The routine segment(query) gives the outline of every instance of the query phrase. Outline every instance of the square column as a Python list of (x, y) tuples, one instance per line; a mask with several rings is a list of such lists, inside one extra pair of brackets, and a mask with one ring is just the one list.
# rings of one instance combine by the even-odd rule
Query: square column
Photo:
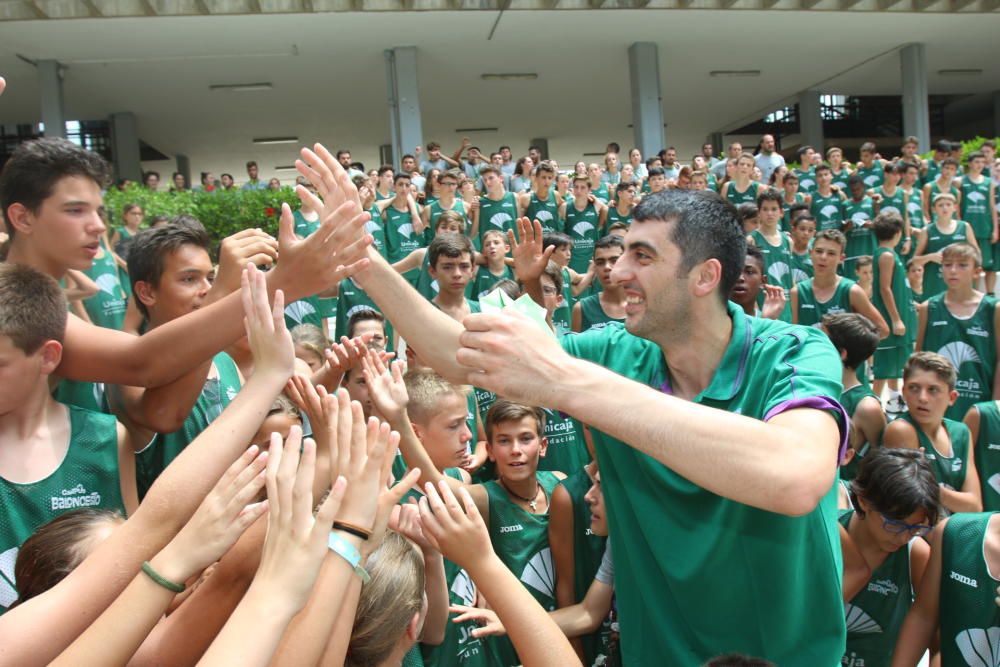
[(415, 47), (396, 47), (385, 51), (387, 83), (393, 151), (393, 163), (398, 168), (402, 155), (414, 152), (415, 147), (423, 145), (422, 125), (418, 89), (417, 52)]
[(930, 133), (926, 51), (924, 43), (908, 44), (900, 50), (902, 92), (903, 136), (916, 136), (919, 140), (919, 151), (923, 152), (930, 149)]
[(825, 154), (823, 125), (821, 112), (820, 91), (804, 91), (798, 94), (798, 110), (801, 144), (812, 146), (818, 153)]
[(37, 66), (39, 81), (42, 123), (44, 124), (44, 136), (66, 138), (65, 118), (63, 102), (62, 77), (62, 67), (56, 60), (38, 60)]
[(654, 155), (665, 146), (664, 128), (660, 87), (660, 78), (658, 66), (658, 47), (654, 42), (635, 42), (628, 49), (630, 75), (632, 111), (635, 144), (642, 152), (644, 158)]

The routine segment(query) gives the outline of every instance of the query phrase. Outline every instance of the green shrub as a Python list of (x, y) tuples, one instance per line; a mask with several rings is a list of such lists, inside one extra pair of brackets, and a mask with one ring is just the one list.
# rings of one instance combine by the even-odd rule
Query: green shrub
[[(985, 137), (978, 136), (966, 141), (962, 141), (962, 167), (967, 166), (969, 154), (976, 151), (980, 150), (983, 144), (988, 139)], [(928, 160), (933, 157), (933, 150), (920, 155), (921, 158)], [(1000, 143), (1000, 137), (994, 137), (993, 141)]]

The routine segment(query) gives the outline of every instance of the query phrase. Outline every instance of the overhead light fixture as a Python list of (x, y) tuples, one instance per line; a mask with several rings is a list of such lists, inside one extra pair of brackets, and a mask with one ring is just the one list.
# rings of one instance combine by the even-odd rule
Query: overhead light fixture
[(490, 128), (459, 128), (454, 131), (457, 133), (470, 133), (493, 132), (497, 132), (499, 128), (494, 127)]
[(280, 165), (274, 167), (274, 171), (296, 171), (295, 165)]
[(938, 70), (938, 74), (942, 76), (977, 76), (983, 73), (983, 69), (969, 68), (958, 68), (956, 69), (944, 69)]
[(481, 79), (489, 81), (498, 80), (508, 81), (513, 80), (534, 80), (538, 78), (538, 73), (485, 73), (481, 75)]
[(714, 70), (709, 73), (710, 77), (725, 78), (747, 78), (758, 77), (762, 74), (760, 70)]
[(267, 145), (290, 144), (298, 143), (298, 137), (267, 137), (263, 138), (254, 138), (251, 143), (258, 145)]
[(271, 90), (273, 86), (270, 82), (255, 82), (257, 83), (237, 84), (213, 84), (208, 87), (212, 91), (241, 92), (247, 92)]

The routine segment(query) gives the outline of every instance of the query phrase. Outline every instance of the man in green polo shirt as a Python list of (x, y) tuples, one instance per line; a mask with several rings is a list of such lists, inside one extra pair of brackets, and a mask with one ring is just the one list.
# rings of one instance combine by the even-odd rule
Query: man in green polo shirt
[[(746, 242), (733, 209), (709, 193), (674, 190), (647, 197), (637, 208), (613, 279), (624, 285), (627, 298), (626, 323), (558, 340), (526, 317), (512, 312), (471, 315), (456, 323), (419, 298), (375, 252), (357, 279), (430, 365), (447, 378), (480, 386), (525, 403), (550, 406), (591, 425), (601, 466), (620, 581), (616, 587), (624, 664), (700, 665), (717, 654), (735, 652), (763, 657), (783, 666), (838, 665), (845, 645), (835, 487), (838, 451), (846, 435), (846, 419), (837, 399), (841, 392), (839, 356), (821, 331), (746, 316), (725, 299), (742, 269)], [(540, 227), (522, 218), (515, 256), (528, 292), (534, 294), (548, 254), (542, 251)]]

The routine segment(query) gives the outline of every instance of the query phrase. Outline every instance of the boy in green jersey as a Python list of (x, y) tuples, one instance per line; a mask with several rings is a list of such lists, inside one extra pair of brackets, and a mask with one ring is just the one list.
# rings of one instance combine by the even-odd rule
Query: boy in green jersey
[(953, 219), (957, 203), (955, 196), (947, 193), (937, 195), (933, 203), (934, 211), (934, 221), (926, 227), (918, 239), (914, 254), (914, 260), (924, 266), (923, 293), (926, 299), (944, 292), (947, 286), (944, 280), (941, 266), (943, 249), (952, 244), (964, 241), (978, 249), (972, 227), (963, 221)]
[(375, 186), (375, 196), (377, 201), (394, 198), (395, 194), (394, 188), (395, 178), (395, 172), (392, 166), (388, 165), (382, 165), (377, 172), (377, 178)]
[(924, 266), (913, 259), (909, 259), (906, 264), (907, 274), (907, 280), (911, 288), (913, 295), (913, 302), (911, 307), (915, 315), (916, 312), (916, 305), (926, 300), (926, 298), (923, 293), (923, 286)]
[(973, 405), (967, 413), (963, 421), (970, 430), (973, 446), (973, 460), (980, 478), (982, 499), (984, 511), (995, 511), (1000, 508), (1000, 435), (1000, 406), (996, 400), (990, 400)]
[(874, 353), (879, 341), (878, 332), (872, 323), (861, 315), (854, 313), (840, 313), (823, 316), (822, 327), (839, 353), (842, 361), (842, 382), (844, 389), (840, 399), (850, 419), (849, 445), (854, 454), (849, 461), (843, 462), (840, 468), (840, 479), (851, 480), (856, 476), (858, 466), (871, 450), (879, 446), (887, 422), (879, 397), (858, 380), (857, 370)]
[(573, 179), (573, 200), (566, 205), (564, 225), (565, 232), (573, 241), (572, 255), (570, 259), (569, 267), (578, 273), (585, 273), (594, 256), (594, 243), (602, 236), (607, 221), (608, 209), (606, 205), (591, 194), (591, 183), (587, 177), (578, 176)]
[(979, 256), (977, 248), (965, 243), (955, 243), (941, 251), (942, 269), (948, 285), (947, 291), (929, 299), (917, 307), (918, 321), (916, 336), (916, 349), (937, 352), (950, 360), (958, 375), (956, 384), (957, 398), (947, 410), (946, 416), (954, 420), (963, 419), (970, 405), (999, 396), (997, 365), (1000, 361), (997, 336), (1000, 314), (993, 296), (984, 294), (975, 289), (976, 276), (979, 272)]
[(98, 249), (98, 253), (91, 268), (83, 270), (83, 273), (94, 281), (101, 290), (95, 295), (82, 301), (83, 305), (92, 323), (98, 326), (121, 330), (124, 323), (128, 300), (128, 296), (120, 280), (119, 268), (113, 255), (102, 239)]
[(808, 212), (808, 208), (802, 208), (800, 213), (792, 215), (791, 231), (790, 235), (791, 241), (790, 252), (792, 281), (793, 285), (812, 277), (814, 273), (810, 251), (811, 244), (816, 232), (816, 221), (814, 216)]
[[(831, 185), (841, 191), (846, 191), (847, 187), (847, 180), (850, 176), (851, 172), (847, 167), (843, 165), (843, 151), (838, 147), (831, 147), (826, 151), (827, 160), (831, 173)], [(819, 170), (819, 166), (817, 166), (817, 171)]]
[(622, 181), (616, 186), (615, 199), (615, 204), (607, 209), (607, 226), (617, 223), (623, 223), (626, 227), (631, 223), (632, 217), (632, 211), (635, 205), (637, 188), (634, 182), (626, 181)]
[(0, 553), (5, 564), (0, 582), (0, 612), (17, 600), (16, 583), (13, 579), (13, 564), (21, 544), (40, 526), (69, 509), (91, 507), (132, 512), (137, 506), (132, 447), (126, 431), (112, 416), (58, 403), (50, 395), (48, 380), (59, 364), (68, 309), (61, 289), (53, 279), (24, 265), (0, 263), (0, 377), (4, 395), (0, 396), (0, 428), (3, 444), (0, 448), (0, 499), (4, 508), (0, 520)]
[[(530, 404), (541, 404), (587, 421), (593, 430), (616, 556), (616, 587), (624, 664), (698, 665), (723, 650), (743, 651), (791, 667), (835, 664), (842, 657), (845, 641), (835, 487), (837, 453), (846, 436), (846, 420), (837, 400), (841, 392), (839, 359), (821, 331), (748, 317), (725, 300), (742, 267), (746, 241), (731, 208), (712, 193), (674, 190), (647, 196), (636, 208), (626, 239), (627, 249), (611, 276), (627, 290), (626, 328), (613, 323), (602, 330), (557, 338), (515, 313), (471, 314), (463, 326), (415, 297), (402, 278), (373, 252), (357, 276), (389, 317), (404, 317), (402, 333), (444, 377), (467, 382)], [(520, 220), (521, 242), (512, 247), (517, 275), (534, 295), (550, 254), (542, 249), (542, 226)], [(792, 573), (810, 571), (808, 582)]]
[(366, 232), (372, 236), (372, 244), (384, 257), (387, 252), (387, 248), (385, 227), (379, 210), (375, 205), (377, 199), (375, 189), (370, 186), (367, 177), (357, 175), (354, 179), (359, 190), (359, 196), (363, 210), (367, 211), (371, 217), (366, 223), (365, 228)]
[(483, 248), (486, 234), (492, 231), (500, 231), (506, 239), (507, 232), (514, 229), (516, 220), (520, 217), (520, 206), (517, 194), (505, 191), (503, 175), (497, 167), (489, 166), (482, 169), (482, 178), (485, 194), (479, 198), (478, 229), (478, 236), (481, 248)]
[(755, 203), (758, 195), (760, 184), (752, 179), (753, 171), (756, 164), (753, 156), (749, 153), (744, 153), (738, 159), (736, 165), (736, 175), (734, 179), (725, 183), (722, 187), (720, 196), (735, 206), (745, 203)]
[(889, 405), (899, 400), (899, 379), (902, 375), (903, 366), (911, 351), (915, 337), (916, 322), (911, 317), (912, 292), (908, 284), (902, 262), (894, 250), (903, 234), (903, 221), (899, 212), (882, 212), (873, 221), (872, 230), (878, 244), (873, 261), (873, 303), (891, 329), (890, 335), (880, 342), (875, 352), (873, 390), (880, 397), (887, 383), (890, 392)]
[[(396, 174), (394, 181), (395, 197), (377, 202), (376, 207), (381, 212), (386, 238), (386, 259), (391, 263), (399, 262), (416, 250), (424, 246), (424, 224), (411, 188), (411, 179), (408, 173)], [(412, 283), (416, 278), (417, 272), (413, 270), (406, 276)]]
[(955, 390), (956, 370), (948, 358), (933, 352), (916, 352), (907, 361), (903, 374), (903, 396), (909, 411), (889, 424), (884, 433), (883, 446), (923, 450), (940, 485), (940, 504), (950, 512), (982, 512), (982, 502), (977, 471), (971, 455), (971, 438), (969, 430), (962, 422), (946, 418), (945, 412), (958, 396)]
[(572, 330), (578, 332), (586, 331), (592, 328), (600, 328), (612, 322), (623, 322), (625, 313), (625, 295), (622, 285), (614, 282), (611, 277), (613, 268), (618, 258), (622, 256), (624, 244), (619, 236), (606, 235), (595, 243), (593, 264), (601, 289), (599, 293), (584, 297), (574, 305), (572, 313)]
[(865, 292), (867, 296), (871, 299), (873, 294), (873, 285), (874, 281), (873, 264), (872, 258), (867, 256), (859, 257), (855, 265), (855, 278), (858, 284)]
[(829, 167), (825, 165), (819, 165), (816, 169), (816, 178), (817, 186), (810, 203), (810, 211), (817, 221), (817, 231), (832, 229), (840, 231), (843, 225), (844, 217), (842, 205), (847, 198), (843, 191), (832, 189), (832, 173)]
[[(798, 176), (793, 172), (787, 172), (781, 180), (782, 186), (780, 190), (783, 213), (781, 223), (782, 231), (787, 233), (791, 231), (792, 208), (799, 205), (804, 205), (807, 211), (811, 200), (811, 195), (804, 195), (798, 191)], [(812, 183), (816, 184), (814, 178)]]
[(567, 203), (556, 195), (553, 187), (556, 176), (556, 170), (549, 161), (543, 161), (537, 166), (533, 180), (533, 187), (531, 191), (518, 194), (518, 206), (525, 216), (532, 220), (538, 220), (546, 232), (562, 232), (565, 218)]
[(464, 224), (461, 233), (468, 235), (478, 236), (478, 211), (457, 196), (457, 191), (461, 178), (461, 173), (457, 170), (441, 171), (437, 177), (437, 181), (441, 188), (441, 195), (437, 200), (424, 207), (421, 212), (424, 228), (424, 244), (429, 244), (432, 239), (437, 219), (446, 211), (454, 211), (462, 217)]
[(843, 230), (847, 239), (845, 250), (846, 256), (843, 267), (844, 275), (852, 278), (856, 276), (855, 265), (860, 257), (871, 257), (874, 252), (876, 245), (871, 229), (872, 222), (879, 210), (879, 204), (865, 194), (865, 184), (860, 175), (855, 174), (848, 180), (848, 188), (851, 196), (842, 203), (844, 222)]
[(843, 234), (834, 230), (822, 230), (814, 238), (811, 254), (815, 276), (797, 284), (791, 290), (792, 323), (818, 327), (824, 315), (847, 312), (855, 312), (863, 315), (875, 324), (881, 338), (889, 335), (889, 328), (862, 288), (855, 281), (837, 274), (837, 268), (843, 256), (843, 251), (846, 241)]
[[(662, 167), (657, 166), (649, 168), (648, 173), (648, 177), (644, 185), (644, 193), (651, 194), (663, 191), (667, 188), (667, 177), (665, 172)], [(645, 189), (648, 185), (648, 190)]]
[(940, 165), (940, 170), (935, 178), (924, 185), (922, 189), (923, 195), (923, 201), (926, 208), (925, 215), (928, 220), (935, 219), (935, 206), (938, 195), (949, 194), (955, 198), (956, 207), (959, 211), (961, 192), (956, 185), (956, 180), (959, 167), (958, 161), (947, 157)]
[(795, 176), (798, 187), (798, 192), (807, 195), (811, 194), (816, 189), (815, 170), (813, 163), (816, 152), (812, 146), (807, 145), (799, 148), (797, 152), (800, 166), (790, 172)]
[(995, 260), (992, 250), (998, 239), (998, 216), (995, 201), (995, 186), (989, 176), (984, 173), (987, 158), (980, 150), (969, 154), (968, 172), (959, 179), (960, 185), (961, 219), (971, 225), (978, 245), (983, 255), (983, 268), (985, 272), (985, 282), (986, 292), (992, 294), (995, 286)]
[(930, 533), (939, 515), (939, 495), (937, 482), (927, 461), (919, 451), (884, 448), (873, 452), (859, 467), (858, 475), (849, 486), (855, 509), (840, 513), (840, 522), (847, 530), (849, 543), (860, 552), (871, 574), (862, 589), (845, 604), (847, 627), (847, 643), (842, 665), (869, 667), (890, 667), (897, 639), (931, 557), (931, 549), (922, 537)]
[(876, 145), (871, 142), (865, 142), (859, 149), (860, 158), (855, 175), (857, 175), (862, 179), (865, 189), (875, 189), (881, 186), (884, 180), (884, 166), (889, 162), (878, 157)]
[[(768, 284), (783, 288), (787, 300), (788, 291), (793, 287), (791, 265), (791, 255), (789, 241), (779, 228), (782, 212), (781, 194), (773, 190), (766, 190), (759, 195), (756, 203), (758, 208), (760, 224), (759, 228), (748, 235), (748, 242), (753, 244), (760, 250), (764, 258), (764, 270), (768, 278)], [(788, 304), (780, 317), (785, 321), (791, 321), (791, 310)], [(764, 296), (758, 295), (758, 305), (763, 306)]]
[(472, 279), (474, 250), (470, 238), (462, 234), (447, 233), (436, 236), (427, 250), (428, 264), (428, 272), (432, 280), (437, 283), (439, 290), (431, 300), (436, 306), (455, 320), (460, 321), (472, 312), (480, 312), (478, 301), (471, 301), (465, 297), (467, 287)]
[(922, 198), (923, 194), (919, 184), (919, 168), (914, 164), (906, 162), (897, 164), (897, 169), (902, 169), (902, 174), (900, 188), (906, 198), (906, 213), (904, 217), (909, 229), (909, 237), (903, 239), (902, 244), (899, 250), (903, 259), (907, 262), (912, 257), (918, 241), (918, 237), (927, 224), (924, 214), (925, 208)]
[[(418, 247), (398, 261), (392, 263), (393, 268), (405, 276), (425, 298), (429, 300), (438, 294), (439, 287), (435, 279), (431, 277), (429, 269), (430, 265), (430, 260), (427, 247)], [(449, 210), (436, 219), (435, 235), (450, 234), (463, 234), (464, 222), (460, 215)]]
[(752, 245), (748, 245), (743, 272), (731, 290), (729, 300), (741, 307), (748, 316), (756, 316), (761, 312), (757, 300), (758, 295), (767, 282), (767, 278), (764, 268), (764, 257), (760, 249)]
[(478, 267), (471, 288), (471, 297), (477, 301), (490, 292), (497, 283), (505, 279), (516, 279), (513, 270), (505, 263), (505, 258), (509, 252), (509, 246), (506, 233), (496, 229), (489, 229), (481, 238), (482, 257), (486, 260), (486, 264)]

